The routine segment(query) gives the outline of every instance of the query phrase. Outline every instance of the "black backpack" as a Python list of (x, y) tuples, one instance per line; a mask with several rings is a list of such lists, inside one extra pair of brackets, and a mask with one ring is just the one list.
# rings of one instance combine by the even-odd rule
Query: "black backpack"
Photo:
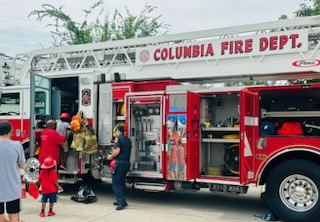
[(73, 200), (77, 202), (86, 203), (84, 204), (92, 203), (97, 201), (97, 198), (94, 193), (91, 187), (86, 184), (81, 184), (78, 193), (76, 195), (71, 197), (71, 200)]

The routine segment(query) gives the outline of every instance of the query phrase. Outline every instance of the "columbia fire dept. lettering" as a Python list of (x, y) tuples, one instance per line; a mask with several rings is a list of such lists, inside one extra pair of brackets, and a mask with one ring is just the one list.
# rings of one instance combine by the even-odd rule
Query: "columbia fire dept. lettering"
[[(292, 44), (289, 46), (293, 49), (299, 47), (303, 46), (302, 45), (301, 43), (297, 43), (297, 39), (299, 38), (299, 34), (291, 34), (290, 36), (286, 35), (275, 36), (265, 37), (261, 37), (259, 40), (259, 50), (260, 52), (267, 51), (280, 50), (284, 48), (287, 44)], [(227, 41), (221, 42), (221, 55), (230, 54), (234, 54), (249, 53), (253, 51), (253, 40), (251, 37), (250, 39), (231, 41)]]
[(170, 60), (184, 58), (189, 58), (202, 57), (213, 56), (214, 54), (214, 50), (212, 44), (203, 44), (199, 45), (183, 46), (177, 47), (163, 48), (161, 49), (159, 48), (154, 51), (154, 58), (156, 61), (163, 60)]
[[(218, 58), (223, 58), (229, 56), (238, 56), (242, 54), (249, 55), (249, 54), (256, 55), (274, 52), (278, 52), (292, 50), (303, 47), (301, 46), (305, 45), (298, 41), (300, 37), (299, 33), (287, 33), (289, 34), (273, 35), (269, 34), (257, 37), (246, 36), (248, 37), (241, 36), (228, 39), (216, 39), (192, 45), (173, 44), (162, 48), (154, 48), (153, 53), (153, 58), (155, 62), (163, 61), (172, 62), (179, 60), (184, 61), (190, 59), (194, 59), (205, 58), (209, 59)], [(150, 51), (146, 50), (143, 50), (140, 57)], [(149, 56), (143, 61), (144, 62), (148, 62)]]

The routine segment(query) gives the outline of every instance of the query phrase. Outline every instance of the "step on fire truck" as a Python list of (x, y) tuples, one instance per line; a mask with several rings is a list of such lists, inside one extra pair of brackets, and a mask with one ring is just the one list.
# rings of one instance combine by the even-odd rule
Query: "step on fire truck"
[(99, 146), (97, 155), (82, 155), (70, 149), (66, 171), (59, 171), (62, 181), (73, 183), (88, 173), (97, 179), (110, 176), (110, 171), (104, 160), (113, 147), (114, 127), (120, 124), (125, 125), (127, 135), (133, 143), (128, 181), (136, 189), (150, 191), (195, 190), (206, 188), (213, 192), (244, 194), (251, 183), (266, 188), (262, 196), (275, 215), (286, 221), (317, 221), (320, 215), (320, 84), (288, 85), (241, 87), (219, 87), (214, 83), (235, 81), (279, 80), (319, 78), (320, 64), (320, 16), (310, 17), (168, 35), (117, 41), (41, 49), (12, 58), (1, 56), (1, 95), (0, 118), (10, 120), (14, 127), (14, 140), (20, 140), (24, 147), (27, 157), (33, 157), (35, 153), (36, 132), (40, 130), (42, 122), (50, 118), (57, 119), (63, 111), (75, 115), (79, 109), (85, 113), (97, 134)]

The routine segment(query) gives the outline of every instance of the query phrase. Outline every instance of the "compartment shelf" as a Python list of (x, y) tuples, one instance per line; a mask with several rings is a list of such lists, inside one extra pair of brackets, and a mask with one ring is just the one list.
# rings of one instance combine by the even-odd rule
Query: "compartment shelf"
[(116, 120), (122, 121), (126, 120), (126, 117), (124, 116), (116, 116)]
[(207, 132), (212, 131), (227, 132), (236, 132), (240, 130), (238, 127), (210, 127), (206, 128), (202, 128), (202, 131), (206, 131)]
[(271, 117), (319, 117), (320, 115), (320, 111), (286, 111), (272, 112), (262, 111), (261, 116), (262, 114), (262, 118)]
[(202, 142), (215, 143), (239, 143), (240, 141), (240, 139), (229, 139), (213, 138), (204, 138), (203, 137)]

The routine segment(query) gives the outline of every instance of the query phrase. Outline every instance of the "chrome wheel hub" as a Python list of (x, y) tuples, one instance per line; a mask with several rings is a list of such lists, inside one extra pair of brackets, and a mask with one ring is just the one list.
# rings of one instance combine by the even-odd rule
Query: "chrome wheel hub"
[(318, 201), (319, 197), (319, 191), (315, 183), (309, 178), (303, 175), (295, 174), (296, 175), (291, 175), (284, 179), (281, 184), (279, 188), (279, 194), (282, 202), (290, 209), (297, 212), (305, 212), (311, 209), (315, 206)]

